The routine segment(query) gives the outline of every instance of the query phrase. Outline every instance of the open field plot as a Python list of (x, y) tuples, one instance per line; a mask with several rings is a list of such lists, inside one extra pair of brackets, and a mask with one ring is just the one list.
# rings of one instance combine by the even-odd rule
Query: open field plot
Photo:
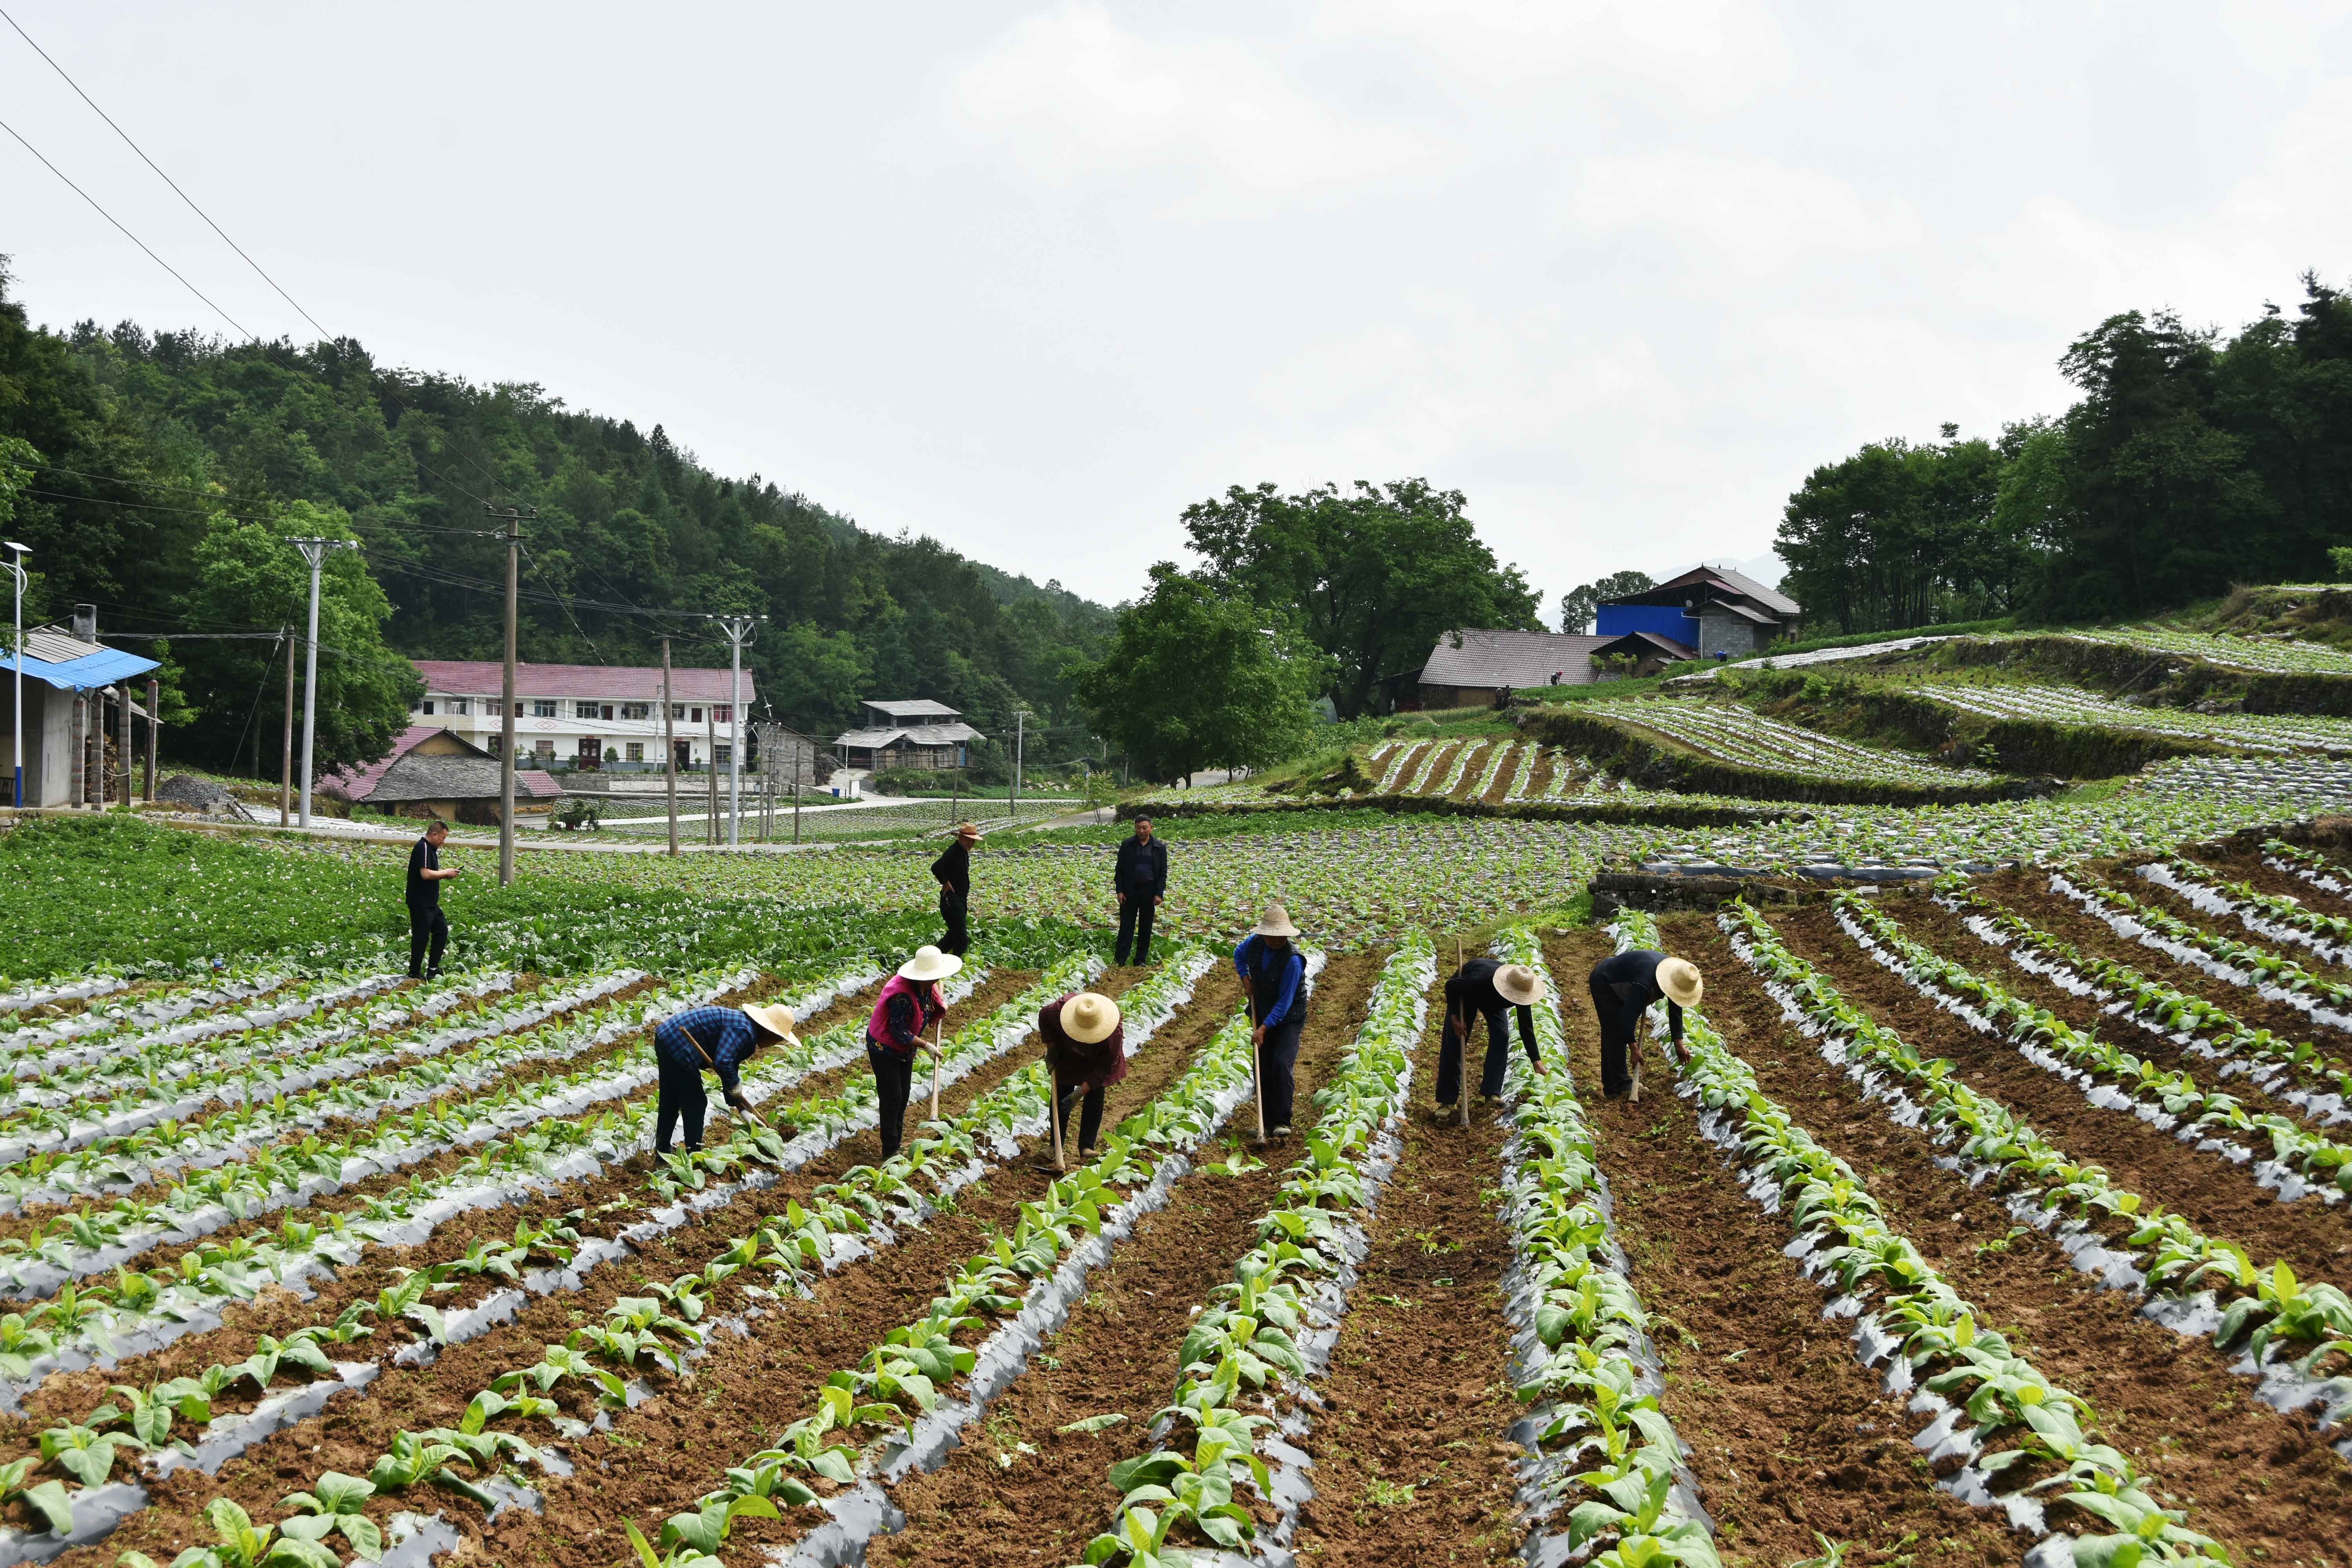
[(2197, 632), (2153, 625), (2071, 632), (2064, 635), (2083, 640), (2189, 657), (2226, 667), (2273, 674), (2352, 675), (2352, 654), (2327, 645), (2273, 635), (2247, 636)]
[(1582, 710), (1593, 717), (1653, 734), (1693, 753), (1739, 767), (1820, 777), (1932, 785), (1993, 785), (2000, 776), (1982, 770), (1945, 766), (1917, 754), (1843, 741), (1732, 704), (1670, 698), (1637, 702), (1594, 703)]
[(2304, 751), (2339, 753), (2352, 752), (2352, 720), (2281, 714), (2204, 713), (2181, 709), (2148, 707), (2118, 701), (2084, 689), (2055, 684), (2031, 684), (1924, 682), (1916, 689), (1923, 696), (1962, 711), (1992, 720), (2021, 720), (2135, 732), (2194, 741), (2238, 750), (2281, 752)]

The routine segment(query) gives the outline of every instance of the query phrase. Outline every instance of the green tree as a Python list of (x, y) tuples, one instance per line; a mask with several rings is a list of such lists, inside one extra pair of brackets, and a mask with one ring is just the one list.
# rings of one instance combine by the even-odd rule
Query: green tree
[(1075, 671), (1073, 685), (1097, 731), (1127, 753), (1136, 770), (1154, 781), (1184, 778), (1205, 767), (1262, 767), (1298, 753), (1316, 724), (1314, 700), (1329, 679), (1332, 661), (1292, 625), (1204, 578), (1163, 562), (1151, 567), (1149, 590), (1142, 600), (1120, 609), (1105, 657)]
[(1378, 486), (1359, 480), (1348, 492), (1330, 485), (1288, 496), (1269, 484), (1230, 488), (1223, 498), (1190, 505), (1181, 518), (1211, 579), (1223, 592), (1257, 603), (1297, 607), (1305, 634), (1332, 659), (1329, 694), (1342, 718), (1364, 712), (1381, 675), (1419, 667), (1441, 634), (1463, 628), (1538, 628), (1539, 593), (1529, 590), (1518, 567), (1499, 565), (1465, 513), (1465, 498), (1415, 479)]
[(1655, 585), (1655, 581), (1645, 573), (1630, 569), (1614, 573), (1570, 591), (1561, 599), (1560, 631), (1571, 634), (1591, 632), (1599, 605), (1605, 600), (1646, 590)]
[[(340, 550), (328, 556), (320, 579), (315, 766), (320, 769), (381, 759), (403, 730), (423, 687), (412, 666), (385, 645), (383, 635), (393, 607), (355, 552)], [(351, 521), (341, 510), (296, 500), (265, 520), (215, 513), (194, 553), (194, 575), (185, 600), (188, 615), (201, 624), (285, 627), (299, 638), (307, 626), (309, 568), (289, 540), (299, 537), (353, 538)], [(232, 766), (240, 749), (271, 756), (276, 748), (256, 737), (277, 733), (284, 717), (282, 647), (268, 640), (188, 640), (174, 649), (194, 727), (185, 743), (188, 752), (216, 766)]]

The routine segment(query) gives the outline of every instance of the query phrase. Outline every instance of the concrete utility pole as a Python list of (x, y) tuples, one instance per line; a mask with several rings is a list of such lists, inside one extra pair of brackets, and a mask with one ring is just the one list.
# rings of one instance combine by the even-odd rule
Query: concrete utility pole
[(768, 617), (729, 614), (713, 617), (731, 644), (730, 703), (730, 744), (728, 844), (731, 848), (740, 845), (740, 793), (743, 730), (740, 682), (742, 648), (748, 642), (756, 641), (757, 626)]
[(715, 704), (706, 706), (706, 744), (709, 760), (707, 770), (706, 845), (715, 847), (719, 842), (719, 800), (716, 763)]
[(667, 853), (674, 858), (679, 851), (677, 791), (677, 762), (671, 668), (670, 638), (666, 635), (662, 638), (662, 690), (665, 754), (664, 758), (667, 812)]
[(24, 806), (23, 678), (23, 601), (28, 580), (24, 562), (28, 547), (12, 541), (5, 542), (5, 548), (14, 552), (16, 559), (9, 566), (15, 586), (15, 634), (12, 647), (12, 665), (14, 683), (14, 775), (12, 803), (16, 808)]
[(1008, 816), (1017, 816), (1019, 793), (1022, 778), (1023, 761), (1025, 738), (1025, 718), (1029, 716), (1028, 710), (1016, 710), (1016, 754), (1009, 801)]
[(291, 819), (295, 685), (295, 658), (299, 640), (291, 637), (289, 626), (281, 632), (287, 652), (281, 769), (280, 827), (289, 826)]
[[(510, 885), (514, 878), (516, 760), (515, 750), (520, 525), (527, 514), (524, 510), (509, 507), (502, 515), (492, 510), (486, 501), (485, 511), (494, 517), (504, 516), (507, 551), (502, 700), (501, 704), (501, 794), (499, 841), (499, 880), (501, 887)], [(529, 520), (536, 521), (536, 508), (528, 510)]]
[(147, 682), (147, 722), (142, 798), (152, 805), (154, 799), (158, 756), (158, 730), (160, 720), (160, 680), (152, 675)]
[(308, 562), (310, 573), (308, 630), (305, 649), (304, 728), (299, 822), (305, 829), (310, 826), (315, 747), (316, 676), (320, 586), (322, 563), (331, 551), (359, 548), (355, 542), (318, 538), (298, 538), (290, 541)]
[(121, 783), (119, 805), (126, 811), (131, 808), (133, 795), (133, 752), (131, 747), (131, 687), (126, 679), (116, 687), (118, 713), (118, 756)]

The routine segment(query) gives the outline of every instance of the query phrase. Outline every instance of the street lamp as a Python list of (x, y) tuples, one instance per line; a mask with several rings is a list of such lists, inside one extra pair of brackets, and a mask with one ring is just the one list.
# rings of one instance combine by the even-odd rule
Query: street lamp
[(29, 548), (15, 541), (0, 542), (0, 546), (13, 552), (17, 559), (9, 567), (15, 585), (14, 641), (12, 647), (12, 666), (14, 673), (13, 724), (14, 728), (12, 805), (20, 809), (24, 804), (24, 783), (22, 722), (23, 599), (27, 580), (24, 561)]

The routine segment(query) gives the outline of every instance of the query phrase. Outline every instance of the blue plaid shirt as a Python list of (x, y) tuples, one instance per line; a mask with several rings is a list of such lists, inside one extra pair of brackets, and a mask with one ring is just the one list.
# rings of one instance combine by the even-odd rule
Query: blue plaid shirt
[(740, 1009), (715, 1005), (694, 1008), (672, 1017), (656, 1029), (654, 1047), (658, 1058), (677, 1064), (698, 1067), (715, 1066), (724, 1090), (732, 1093), (738, 1087), (739, 1068), (757, 1048), (762, 1034)]

